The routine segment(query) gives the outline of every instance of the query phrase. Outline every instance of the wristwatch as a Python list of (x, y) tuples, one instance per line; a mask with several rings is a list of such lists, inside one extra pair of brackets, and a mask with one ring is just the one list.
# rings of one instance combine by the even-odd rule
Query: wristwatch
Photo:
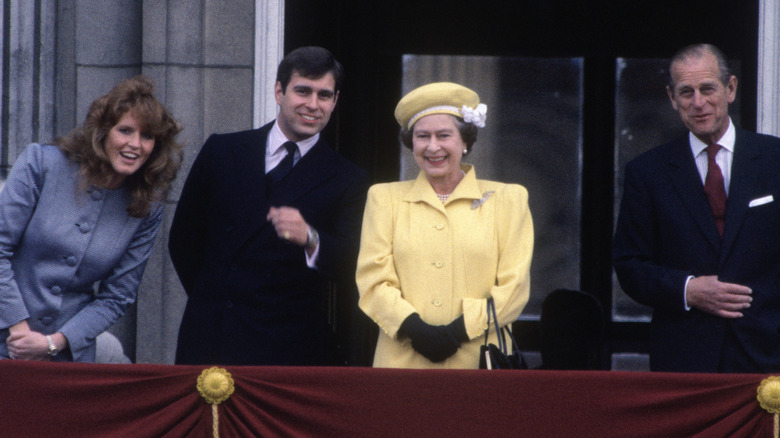
[(59, 352), (50, 335), (46, 335), (45, 337), (48, 344), (48, 355), (52, 357), (56, 356)]
[(319, 242), (319, 235), (317, 231), (313, 227), (309, 226), (307, 233), (307, 241), (305, 247), (308, 249), (314, 249), (318, 246)]

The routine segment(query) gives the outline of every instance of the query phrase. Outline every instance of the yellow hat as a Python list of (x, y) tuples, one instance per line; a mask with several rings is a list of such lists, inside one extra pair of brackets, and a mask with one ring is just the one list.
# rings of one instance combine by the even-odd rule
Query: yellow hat
[(417, 88), (405, 95), (397, 104), (394, 115), (400, 126), (404, 129), (410, 129), (421, 117), (433, 114), (448, 114), (463, 118), (465, 122), (474, 124), (478, 127), (485, 127), (487, 106), (479, 103), (479, 95), (472, 90), (456, 83), (444, 82), (426, 84)]

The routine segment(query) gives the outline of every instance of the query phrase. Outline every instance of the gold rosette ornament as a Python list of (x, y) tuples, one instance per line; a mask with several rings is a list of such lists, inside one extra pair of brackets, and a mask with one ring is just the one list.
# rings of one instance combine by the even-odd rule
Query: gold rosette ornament
[(213, 427), (213, 437), (218, 438), (219, 434), (218, 429), (218, 404), (226, 400), (233, 394), (235, 387), (231, 374), (222, 368), (213, 367), (203, 371), (197, 379), (197, 388), (200, 394), (208, 403), (212, 405)]
[(774, 414), (774, 438), (780, 438), (780, 419), (778, 414), (780, 414), (780, 377), (776, 376), (772, 376), (763, 380), (757, 390), (757, 398), (761, 407), (770, 413)]

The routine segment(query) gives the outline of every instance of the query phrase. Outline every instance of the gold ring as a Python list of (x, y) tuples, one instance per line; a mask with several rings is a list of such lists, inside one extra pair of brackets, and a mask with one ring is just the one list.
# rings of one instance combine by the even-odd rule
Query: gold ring
[(290, 232), (288, 231), (284, 231), (283, 236), (285, 240), (289, 240), (290, 238)]

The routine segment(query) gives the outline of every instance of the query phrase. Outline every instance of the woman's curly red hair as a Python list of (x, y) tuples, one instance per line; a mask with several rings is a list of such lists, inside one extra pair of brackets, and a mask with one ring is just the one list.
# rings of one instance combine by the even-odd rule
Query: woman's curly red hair
[(182, 162), (182, 145), (176, 142), (176, 137), (181, 131), (180, 125), (153, 94), (153, 83), (145, 76), (137, 76), (121, 82), (105, 95), (94, 101), (90, 107), (84, 123), (65, 136), (53, 141), (70, 159), (78, 163), (83, 177), (82, 188), (92, 185), (102, 187), (108, 186), (115, 172), (104, 148), (104, 142), (109, 131), (126, 113), (131, 112), (139, 122), (143, 132), (154, 137), (155, 141), (154, 148), (148, 159), (138, 171), (128, 177), (125, 181), (130, 193), (130, 200), (127, 210), (131, 217), (143, 217), (149, 214), (152, 203), (162, 202)]

